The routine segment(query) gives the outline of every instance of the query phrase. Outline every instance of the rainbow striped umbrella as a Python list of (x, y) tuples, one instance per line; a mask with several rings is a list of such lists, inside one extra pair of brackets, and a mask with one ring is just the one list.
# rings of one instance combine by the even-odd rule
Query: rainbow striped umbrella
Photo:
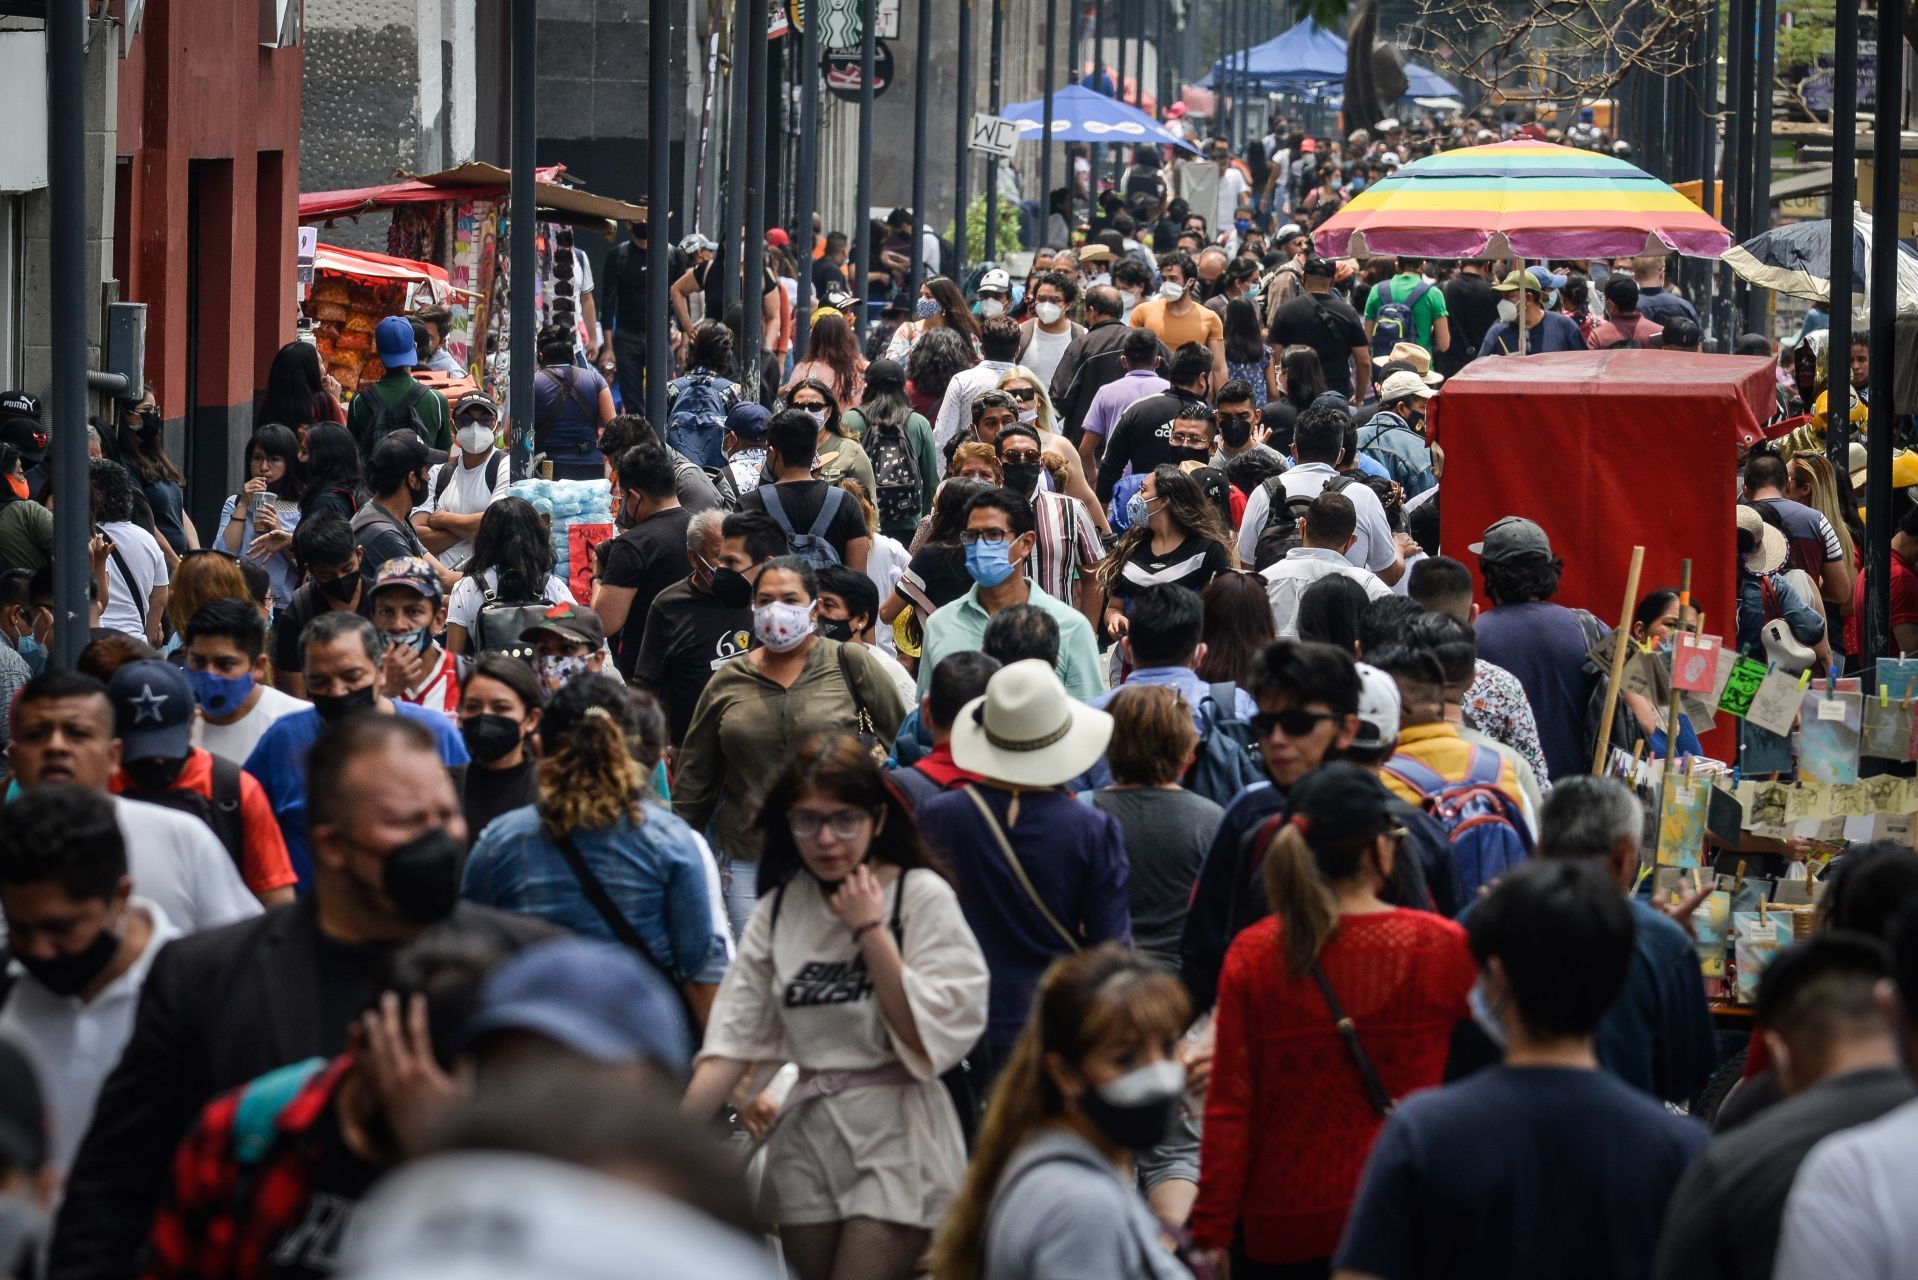
[(1422, 258), (1514, 257), (1537, 260), (1612, 257), (1675, 251), (1693, 257), (1717, 258), (1732, 245), (1731, 233), (1697, 204), (1629, 162), (1596, 152), (1531, 140), (1517, 140), (1438, 153), (1410, 164), (1360, 192), (1314, 234), (1320, 252), (1329, 257), (1380, 255)]

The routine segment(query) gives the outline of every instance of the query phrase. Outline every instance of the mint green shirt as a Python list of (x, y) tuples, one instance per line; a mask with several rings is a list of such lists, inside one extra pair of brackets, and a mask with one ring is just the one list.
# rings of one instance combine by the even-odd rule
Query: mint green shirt
[[(1059, 625), (1061, 644), (1057, 671), (1068, 692), (1079, 701), (1087, 701), (1104, 691), (1105, 685), (1100, 671), (1097, 646), (1090, 624), (1078, 610), (1046, 593), (1028, 579), (1029, 603), (1051, 615)], [(924, 625), (923, 651), (918, 668), (918, 692), (923, 698), (929, 687), (932, 673), (942, 658), (951, 653), (980, 650), (990, 617), (978, 598), (977, 583), (967, 593), (936, 610)]]

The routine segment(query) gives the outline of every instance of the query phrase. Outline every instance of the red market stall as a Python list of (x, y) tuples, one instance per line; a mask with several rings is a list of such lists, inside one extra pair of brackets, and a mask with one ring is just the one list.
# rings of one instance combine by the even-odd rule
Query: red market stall
[(384, 316), (407, 313), (428, 301), (444, 303), (451, 295), (447, 270), (434, 265), (375, 252), (342, 248), (321, 243), (315, 248), (312, 283), (301, 305), (325, 367), (349, 396), (363, 384), (378, 380), (385, 372), (372, 348), (373, 329)]

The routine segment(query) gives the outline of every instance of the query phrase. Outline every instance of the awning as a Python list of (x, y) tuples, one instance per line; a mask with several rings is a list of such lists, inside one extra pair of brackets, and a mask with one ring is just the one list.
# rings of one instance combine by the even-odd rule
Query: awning
[[(426, 203), (465, 198), (478, 194), (504, 195), (510, 188), (511, 172), (489, 164), (474, 162), (448, 170), (377, 186), (302, 194), (299, 198), (299, 221), (314, 222), (357, 215), (410, 203)], [(618, 221), (645, 221), (646, 208), (559, 183), (564, 165), (537, 169), (535, 190), (537, 207), (544, 213), (562, 215), (556, 220), (574, 223), (600, 223)]]
[(317, 246), (314, 263), (316, 273), (338, 274), (364, 280), (427, 285), (437, 299), (444, 299), (450, 292), (450, 279), (446, 269), (432, 264), (370, 251), (350, 249), (321, 243)]

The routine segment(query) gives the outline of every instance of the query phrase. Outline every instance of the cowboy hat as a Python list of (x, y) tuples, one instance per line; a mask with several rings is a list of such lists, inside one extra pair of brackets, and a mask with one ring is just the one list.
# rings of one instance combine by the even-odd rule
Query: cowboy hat
[(964, 706), (953, 726), (951, 742), (956, 767), (991, 779), (1040, 787), (1058, 786), (1085, 772), (1104, 754), (1113, 730), (1113, 717), (1073, 700), (1051, 666), (1038, 658), (1009, 664), (991, 677), (985, 694)]
[(1759, 574), (1772, 572), (1782, 568), (1789, 555), (1789, 547), (1785, 534), (1765, 522), (1755, 506), (1742, 505), (1737, 508), (1737, 524), (1740, 532), (1750, 537), (1755, 545), (1753, 550), (1744, 555), (1744, 565), (1748, 571)]
[(1409, 364), (1427, 385), (1436, 386), (1445, 380), (1443, 376), (1431, 370), (1431, 357), (1426, 348), (1416, 342), (1402, 341), (1394, 344), (1389, 354), (1373, 357), (1373, 366), (1379, 368), (1394, 363)]

